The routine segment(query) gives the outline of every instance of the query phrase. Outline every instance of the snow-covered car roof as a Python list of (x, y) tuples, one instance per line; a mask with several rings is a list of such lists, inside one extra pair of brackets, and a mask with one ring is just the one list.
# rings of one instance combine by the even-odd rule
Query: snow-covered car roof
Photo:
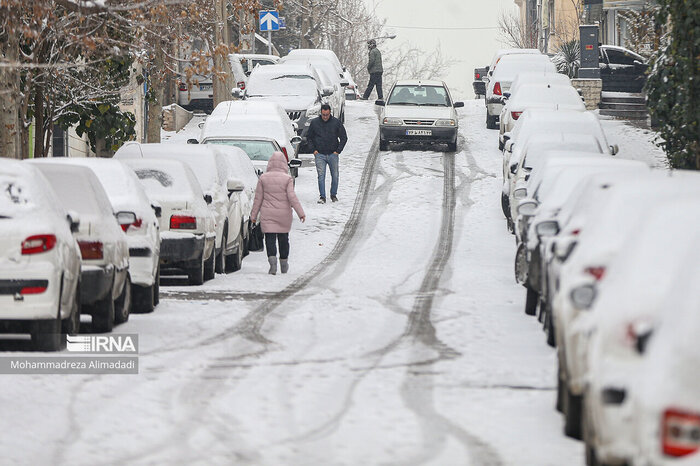
[(292, 65), (300, 63), (304, 64), (308, 64), (316, 68), (319, 74), (325, 74), (332, 84), (339, 83), (344, 77), (342, 69), (338, 70), (331, 61), (321, 56), (306, 56), (292, 55), (282, 58), (279, 62), (279, 64), (288, 64)]
[(542, 55), (542, 53), (539, 49), (533, 48), (528, 49), (514, 48), (509, 49), (500, 49), (493, 55), (489, 70), (492, 71), (496, 65), (497, 65), (501, 58), (507, 55)]
[(287, 57), (293, 58), (306, 56), (307, 57), (322, 57), (330, 61), (334, 66), (339, 73), (342, 73), (343, 67), (334, 51), (327, 49), (295, 49), (290, 51)]
[(519, 73), (528, 72), (545, 72), (556, 73), (556, 67), (546, 55), (505, 55), (498, 63), (491, 78), (495, 82), (512, 82)]
[[(318, 93), (322, 87), (322, 82), (315, 68), (308, 65), (278, 64), (260, 67), (256, 67), (249, 76), (246, 92), (246, 96), (268, 96), (291, 95), (305, 95), (311, 93)], [(305, 83), (312, 80), (315, 91)], [(299, 82), (290, 81), (293, 79)]]
[(585, 156), (587, 154), (596, 154), (601, 155), (605, 153), (605, 148), (601, 147), (601, 143), (592, 134), (551, 133), (547, 134), (537, 134), (528, 140), (521, 153), (523, 161), (523, 165), (536, 171), (544, 164), (547, 158), (558, 153), (557, 151), (565, 148), (568, 154)]
[(80, 214), (81, 218), (88, 218), (94, 220), (107, 218), (111, 217), (114, 222), (113, 209), (106, 193), (99, 180), (92, 170), (86, 167), (75, 165), (59, 163), (53, 163), (49, 161), (38, 163), (32, 161), (48, 180), (66, 210), (74, 210)]
[(108, 197), (114, 211), (134, 211), (141, 219), (145, 215), (149, 217), (153, 215), (149, 199), (134, 172), (118, 160), (99, 158), (82, 158), (73, 157), (69, 158), (42, 159), (55, 163), (82, 166), (91, 169), (97, 176)]
[(267, 115), (271, 114), (280, 116), (280, 118), (288, 117), (286, 112), (277, 102), (265, 101), (258, 101), (238, 100), (236, 101), (227, 101), (219, 103), (213, 110), (208, 118), (232, 115)]
[(553, 85), (545, 83), (529, 83), (520, 85), (518, 91), (506, 102), (510, 111), (518, 111), (530, 107), (535, 107), (557, 109), (563, 109), (585, 111), (585, 105), (577, 91), (571, 85)]
[(0, 158), (0, 219), (21, 218), (27, 217), (32, 218), (36, 217), (38, 211), (54, 211), (61, 214), (65, 211), (62, 205), (58, 200), (48, 181), (40, 171), (32, 165), (11, 159)]
[(435, 80), (427, 80), (407, 79), (402, 80), (397, 80), (394, 86), (426, 86), (447, 87), (443, 81)]
[(188, 202), (197, 202), (201, 201), (204, 205), (202, 189), (195, 175), (189, 166), (179, 160), (141, 159), (132, 158), (120, 160), (121, 162), (132, 169), (137, 176), (150, 199), (155, 200), (167, 199), (180, 200)]
[(540, 83), (555, 85), (571, 86), (571, 79), (566, 75), (561, 73), (543, 72), (536, 73), (528, 72), (521, 73), (518, 73), (512, 83), (509, 91), (514, 98), (520, 85)]
[(243, 182), (246, 187), (254, 189), (257, 185), (258, 179), (255, 169), (251, 160), (247, 154), (241, 149), (237, 147), (221, 145), (212, 146), (214, 150), (221, 153), (225, 156), (230, 168), (229, 175)]
[(281, 60), (279, 59), (281, 58), (275, 55), (262, 54), (242, 53), (238, 53), (237, 55), (246, 59), (265, 59), (277, 62), (277, 61)]
[(201, 132), (200, 141), (206, 143), (208, 139), (224, 139), (234, 137), (271, 137), (278, 141), (281, 145), (289, 141), (291, 134), (291, 122), (285, 113), (286, 122), (276, 115), (271, 115), (255, 114), (251, 115), (245, 114), (237, 114), (226, 116), (211, 116), (206, 120)]
[(593, 112), (586, 111), (560, 110), (529, 108), (525, 110), (516, 123), (512, 131), (512, 139), (516, 145), (521, 145), (527, 143), (527, 138), (536, 133), (550, 133), (556, 131), (566, 133), (577, 133), (586, 132), (595, 134), (597, 138), (604, 141), (607, 148), (607, 140), (597, 117)]

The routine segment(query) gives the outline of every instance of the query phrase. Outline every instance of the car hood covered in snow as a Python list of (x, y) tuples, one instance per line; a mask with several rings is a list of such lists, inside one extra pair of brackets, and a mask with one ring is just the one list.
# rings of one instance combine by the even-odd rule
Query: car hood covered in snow
[(384, 115), (386, 117), (416, 119), (446, 119), (455, 118), (453, 107), (422, 106), (390, 105), (386, 105)]

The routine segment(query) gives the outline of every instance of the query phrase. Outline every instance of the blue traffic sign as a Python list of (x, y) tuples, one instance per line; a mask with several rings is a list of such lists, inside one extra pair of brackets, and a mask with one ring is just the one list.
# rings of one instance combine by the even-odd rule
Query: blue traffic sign
[(280, 25), (279, 14), (277, 10), (272, 10), (266, 11), (264, 10), (259, 12), (259, 23), (261, 32), (276, 31), (280, 30)]

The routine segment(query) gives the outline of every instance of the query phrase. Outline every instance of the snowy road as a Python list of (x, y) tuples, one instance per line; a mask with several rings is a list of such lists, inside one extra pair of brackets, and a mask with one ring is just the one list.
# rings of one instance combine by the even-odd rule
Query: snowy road
[[(366, 102), (347, 103), (349, 143), (341, 158), (340, 203), (318, 205), (314, 168), (304, 167), (296, 187), (309, 221), (293, 225), (289, 275), (267, 276), (264, 253), (250, 253), (237, 274), (222, 275), (200, 287), (179, 286), (178, 279), (169, 279), (159, 306), (152, 315), (135, 315), (116, 332), (140, 334), (140, 374), (136, 376), (6, 376), (0, 389), (1, 417), (0, 456), (2, 464), (229, 464), (300, 465), (432, 464), (437, 465), (546, 465), (583, 464), (582, 445), (563, 436), (561, 418), (555, 410), (555, 352), (545, 344), (539, 323), (523, 314), (524, 289), (515, 284), (512, 271), (514, 240), (507, 231), (499, 206), (501, 156), (496, 146), (496, 132), (484, 129), (483, 102), (470, 102), (462, 112), (459, 153), (413, 151), (377, 152), (375, 108)], [(624, 130), (609, 136), (611, 143), (635, 139), (642, 150), (649, 142)], [(193, 120), (188, 129), (170, 138), (171, 142), (183, 141), (197, 125)]]

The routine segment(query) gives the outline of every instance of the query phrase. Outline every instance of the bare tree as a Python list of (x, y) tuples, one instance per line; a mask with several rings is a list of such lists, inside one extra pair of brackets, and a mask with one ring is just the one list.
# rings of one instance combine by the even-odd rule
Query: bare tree
[(537, 34), (534, 28), (529, 28), (520, 20), (519, 16), (512, 13), (501, 12), (498, 19), (498, 36), (501, 42), (513, 48), (532, 48), (537, 46)]

